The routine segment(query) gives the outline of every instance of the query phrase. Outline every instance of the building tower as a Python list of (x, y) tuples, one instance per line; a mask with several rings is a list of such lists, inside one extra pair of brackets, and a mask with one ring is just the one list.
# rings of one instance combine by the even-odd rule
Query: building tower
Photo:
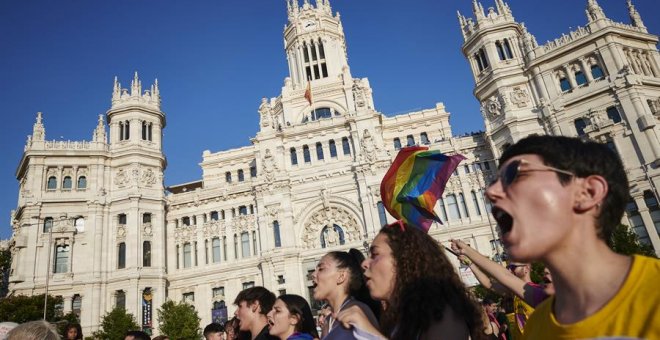
[(526, 30), (524, 24), (517, 23), (508, 4), (502, 0), (495, 0), (495, 8), (489, 7), (486, 14), (482, 4), (476, 0), (472, 1), (474, 19), (457, 13), (464, 41), (462, 52), (469, 61), (475, 82), (474, 94), (481, 104), (481, 109), (486, 128), (486, 137), (497, 156), (508, 145), (531, 133), (542, 133), (543, 129), (536, 110), (538, 102), (525, 72), (525, 40), (531, 45), (533, 38)]
[[(142, 84), (136, 71), (130, 89), (123, 89), (115, 77), (111, 107), (107, 113), (107, 119), (110, 130), (109, 152), (111, 161), (108, 187), (111, 188), (108, 203), (108, 229), (107, 240), (109, 256), (104, 257), (105, 265), (109, 270), (110, 276), (107, 287), (107, 298), (125, 301), (127, 311), (133, 313), (142, 323), (143, 328), (153, 327), (155, 320), (151, 320), (152, 311), (165, 301), (166, 289), (165, 199), (163, 181), (163, 172), (166, 166), (166, 161), (162, 151), (162, 130), (165, 125), (165, 116), (159, 107), (161, 102), (157, 79), (149, 90), (142, 91)], [(110, 309), (117, 303), (110, 303), (106, 306)]]

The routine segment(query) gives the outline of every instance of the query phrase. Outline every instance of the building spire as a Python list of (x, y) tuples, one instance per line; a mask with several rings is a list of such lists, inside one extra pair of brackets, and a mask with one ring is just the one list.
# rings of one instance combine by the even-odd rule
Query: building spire
[(485, 18), (483, 7), (477, 0), (472, 0), (473, 12), (477, 21), (478, 22)]
[(37, 112), (36, 122), (33, 126), (32, 141), (44, 141), (45, 139), (45, 128), (43, 124), (42, 116), (42, 112)]
[(587, 7), (586, 11), (588, 19), (589, 22), (593, 22), (601, 19), (605, 19), (606, 17), (603, 10), (602, 9), (599, 5), (597, 1), (598, 0), (588, 0), (587, 3)]
[(106, 137), (106, 131), (103, 116), (102, 114), (99, 114), (98, 118), (98, 122), (93, 134), (93, 141), (96, 142), (106, 143), (107, 142)]
[(639, 13), (633, 5), (631, 0), (627, 0), (627, 5), (629, 13), (630, 18), (633, 25), (634, 26), (642, 29), (646, 29), (646, 27), (643, 22)]
[(512, 17), (512, 13), (510, 9), (509, 5), (502, 0), (496, 0), (496, 6), (498, 14), (503, 16), (506, 17)]

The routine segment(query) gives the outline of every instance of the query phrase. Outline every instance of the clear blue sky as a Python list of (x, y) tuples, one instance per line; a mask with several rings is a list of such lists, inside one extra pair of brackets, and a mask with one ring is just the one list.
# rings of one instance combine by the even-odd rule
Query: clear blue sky
[[(109, 109), (113, 78), (117, 75), (123, 87), (128, 87), (134, 71), (138, 71), (145, 88), (158, 78), (167, 125), (164, 134), (164, 150), (169, 162), (164, 181), (168, 185), (201, 179), (199, 164), (203, 150), (219, 151), (246, 145), (258, 130), (258, 108), (261, 97), (277, 97), (288, 71), (283, 46), (282, 30), (287, 21), (285, 0), (168, 0), (58, 1), (36, 0), (2, 0), (0, 4), (0, 114), (2, 118), (0, 184), (4, 189), (0, 201), (0, 238), (10, 238), (10, 210), (16, 207), (18, 194), (15, 171), (38, 111), (43, 111), (47, 140), (90, 140), (98, 115)], [(467, 62), (460, 52), (462, 40), (455, 11), (471, 15), (471, 0), (331, 0), (332, 8), (341, 13), (347, 41), (349, 62), (353, 76), (370, 78), (376, 109), (387, 115), (433, 107), (436, 102), (444, 102), (451, 116), (454, 134), (483, 130), (477, 102), (472, 95), (473, 83)], [(516, 20), (525, 22), (540, 44), (586, 22), (586, 0), (509, 0)], [(650, 31), (660, 35), (660, 0), (633, 0)], [(599, 0), (606, 14), (617, 21), (629, 22), (625, 0)], [(484, 0), (484, 8), (494, 6), (494, 0)]]

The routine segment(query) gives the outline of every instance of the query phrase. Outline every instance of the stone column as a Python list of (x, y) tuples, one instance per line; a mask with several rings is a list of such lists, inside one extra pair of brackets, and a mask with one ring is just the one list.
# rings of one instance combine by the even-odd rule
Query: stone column
[(593, 82), (594, 80), (591, 70), (587, 62), (586, 61), (582, 56), (580, 59), (579, 57), (580, 64), (589, 84)]
[(575, 78), (571, 65), (567, 64), (562, 64), (563, 68), (566, 73), (566, 76), (571, 86), (571, 90), (577, 88), (577, 84)]
[(635, 203), (637, 204), (638, 210), (643, 221), (646, 230), (650, 240), (653, 247), (656, 251), (656, 253), (660, 253), (660, 238), (656, 230), (648, 208), (646, 205), (643, 195), (639, 195), (641, 196), (634, 197)]
[(607, 43), (607, 47), (610, 54), (615, 64), (616, 70), (613, 72), (611, 69), (608, 73), (613, 74), (619, 73), (617, 72), (622, 69), (625, 64), (625, 63), (622, 59), (620, 54), (620, 50), (617, 47), (615, 42), (611, 35), (607, 35), (606, 37), (605, 35), (605, 40)]

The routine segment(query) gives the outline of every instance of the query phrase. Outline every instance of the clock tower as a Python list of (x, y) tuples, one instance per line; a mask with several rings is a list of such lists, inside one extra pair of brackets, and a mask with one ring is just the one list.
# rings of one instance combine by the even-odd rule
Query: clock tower
[(297, 0), (287, 0), (288, 22), (284, 29), (285, 47), (290, 74), (290, 78), (294, 89), (299, 89), (306, 86), (308, 80), (316, 80), (328, 78), (335, 78), (348, 70), (345, 36), (341, 22), (339, 12), (333, 16), (329, 0), (317, 0), (313, 6), (308, 0), (304, 0), (302, 8)]

